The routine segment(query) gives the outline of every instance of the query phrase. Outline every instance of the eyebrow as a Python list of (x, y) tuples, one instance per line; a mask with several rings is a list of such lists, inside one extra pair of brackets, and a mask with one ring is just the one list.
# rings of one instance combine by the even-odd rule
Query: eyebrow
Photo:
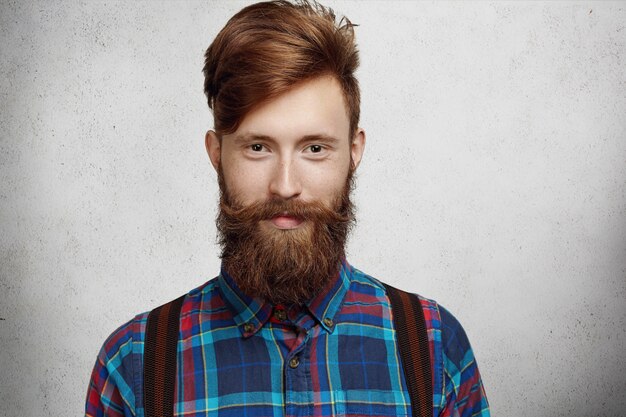
[(299, 143), (314, 142), (333, 143), (339, 142), (339, 139), (338, 139), (333, 136), (322, 134), (315, 134), (311, 135), (307, 135), (302, 137), (299, 141)]
[(266, 135), (252, 134), (239, 134), (234, 137), (234, 142), (239, 142), (262, 141), (274, 141), (274, 139), (270, 136)]
[[(340, 141), (336, 137), (324, 134), (312, 134), (310, 135), (306, 135), (300, 138), (297, 143), (299, 144), (304, 143), (311, 142), (336, 143)], [(276, 139), (273, 137), (268, 135), (256, 134), (250, 133), (252, 134), (240, 134), (234, 137), (234, 141), (238, 143), (244, 142), (259, 141), (263, 141), (276, 142)]]

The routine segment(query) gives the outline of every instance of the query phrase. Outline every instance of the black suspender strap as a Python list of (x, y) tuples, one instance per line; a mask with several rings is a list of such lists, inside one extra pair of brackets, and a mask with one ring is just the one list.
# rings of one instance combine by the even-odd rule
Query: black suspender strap
[(431, 362), (424, 313), (419, 298), (415, 295), (384, 284), (391, 303), (392, 314), (398, 342), (399, 352), (401, 357), (405, 379), (411, 402), (413, 417), (433, 417), (433, 396)]
[(177, 299), (158, 307), (151, 311), (147, 319), (144, 349), (144, 384), (143, 388), (145, 417), (172, 417), (174, 408), (174, 398), (177, 364), (177, 348), (179, 333), (180, 310), (185, 296), (181, 296)]

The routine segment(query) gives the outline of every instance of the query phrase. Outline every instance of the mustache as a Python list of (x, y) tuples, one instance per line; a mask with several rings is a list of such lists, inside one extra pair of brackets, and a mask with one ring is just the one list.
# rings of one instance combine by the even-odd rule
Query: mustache
[(264, 220), (269, 220), (277, 216), (286, 215), (297, 218), (304, 221), (321, 222), (332, 224), (344, 224), (349, 223), (353, 220), (351, 204), (349, 200), (341, 202), (335, 210), (320, 201), (287, 200), (276, 198), (268, 200), (256, 202), (246, 205), (235, 202), (230, 202), (225, 199), (220, 200), (220, 208), (223, 215), (223, 220), (227, 223), (222, 225), (228, 227), (229, 219), (236, 219), (237, 224), (258, 222)]

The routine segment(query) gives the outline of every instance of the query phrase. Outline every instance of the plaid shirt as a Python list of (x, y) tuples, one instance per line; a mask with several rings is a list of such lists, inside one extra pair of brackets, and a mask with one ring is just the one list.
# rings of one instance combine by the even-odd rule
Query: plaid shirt
[[(211, 416), (411, 416), (411, 406), (397, 348), (389, 301), (379, 281), (344, 263), (337, 278), (305, 307), (287, 309), (250, 298), (240, 292), (233, 280), (223, 270), (221, 275), (189, 293), (185, 298), (181, 313), (174, 415), (190, 417)], [(432, 363), (434, 416), (490, 416), (478, 368), (466, 335), (456, 319), (434, 301), (420, 298), (425, 314)], [(120, 327), (107, 339), (98, 356), (88, 388), (85, 416), (144, 416), (143, 395), (143, 357), (145, 328), (148, 314), (144, 312)]]

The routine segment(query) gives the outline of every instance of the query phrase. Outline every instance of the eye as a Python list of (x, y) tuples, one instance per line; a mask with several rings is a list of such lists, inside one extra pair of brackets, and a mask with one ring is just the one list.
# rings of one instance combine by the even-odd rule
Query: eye
[(318, 153), (322, 151), (323, 149), (324, 148), (320, 145), (310, 145), (309, 148), (312, 153)]
[(252, 144), (251, 146), (250, 144), (250, 149), (255, 152), (261, 152), (263, 149), (263, 145), (259, 144)]

